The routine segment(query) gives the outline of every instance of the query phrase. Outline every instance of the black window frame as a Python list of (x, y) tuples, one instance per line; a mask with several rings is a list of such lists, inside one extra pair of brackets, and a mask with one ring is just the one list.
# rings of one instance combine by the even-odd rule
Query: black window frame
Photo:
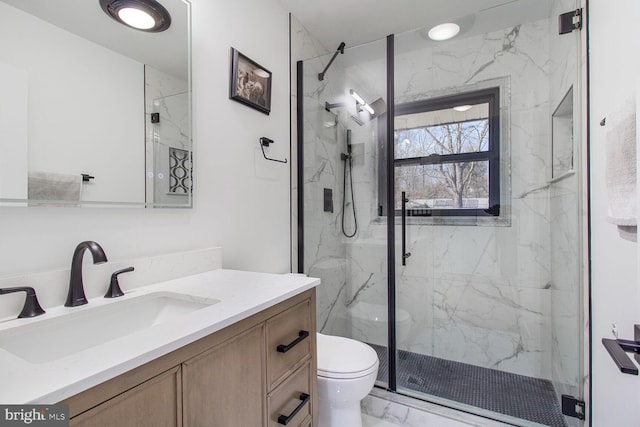
[[(435, 165), (445, 163), (454, 163), (478, 161), (488, 161), (489, 187), (489, 209), (471, 208), (439, 208), (435, 209), (423, 208), (406, 208), (406, 216), (427, 217), (435, 216), (454, 217), (476, 217), (483, 216), (496, 217), (500, 215), (500, 118), (500, 87), (485, 89), (395, 105), (395, 117), (446, 109), (461, 105), (488, 104), (488, 119), (489, 123), (487, 151), (441, 155), (436, 154), (412, 158), (394, 159), (394, 168), (411, 165)], [(378, 216), (387, 216), (387, 159), (389, 155), (394, 156), (396, 140), (390, 148), (387, 143), (386, 120), (382, 118), (378, 121), (379, 130), (378, 159)], [(396, 209), (395, 214), (400, 216), (400, 209)]]

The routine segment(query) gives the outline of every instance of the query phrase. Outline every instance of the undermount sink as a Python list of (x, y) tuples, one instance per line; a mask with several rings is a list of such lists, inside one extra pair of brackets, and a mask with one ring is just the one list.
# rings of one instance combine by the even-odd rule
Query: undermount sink
[(170, 292), (156, 292), (109, 303), (95, 307), (86, 306), (75, 312), (9, 329), (0, 332), (0, 348), (5, 350), (31, 363), (46, 363), (105, 343), (181, 317), (220, 302), (216, 299), (203, 298)]

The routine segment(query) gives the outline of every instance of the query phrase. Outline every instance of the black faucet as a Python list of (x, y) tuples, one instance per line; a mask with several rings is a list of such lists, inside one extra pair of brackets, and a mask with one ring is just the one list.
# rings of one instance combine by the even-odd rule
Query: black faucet
[(74, 252), (72, 260), (71, 269), (69, 289), (65, 306), (70, 307), (82, 305), (88, 302), (85, 295), (84, 290), (82, 274), (82, 263), (84, 251), (88, 249), (91, 253), (93, 258), (93, 263), (96, 264), (107, 262), (107, 258), (101, 246), (97, 243), (93, 241), (85, 241), (78, 244)]
[(13, 287), (9, 288), (0, 288), (0, 295), (5, 294), (23, 291), (26, 292), (26, 297), (24, 305), (22, 310), (18, 316), (18, 318), (34, 317), (45, 313), (45, 311), (40, 305), (37, 298), (34, 288), (30, 287)]
[(120, 274), (135, 271), (134, 267), (130, 267), (116, 271), (112, 274), (109, 287), (103, 298), (112, 298), (119, 297), (124, 295), (124, 293), (121, 289), (119, 284), (118, 277)]

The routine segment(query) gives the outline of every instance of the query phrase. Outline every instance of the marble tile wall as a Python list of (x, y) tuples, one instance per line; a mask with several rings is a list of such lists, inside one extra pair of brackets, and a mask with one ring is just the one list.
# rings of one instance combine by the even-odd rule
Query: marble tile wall
[[(510, 97), (510, 157), (511, 211), (510, 226), (474, 226), (440, 225), (414, 223), (408, 226), (410, 259), (406, 268), (397, 263), (397, 307), (411, 314), (411, 321), (399, 335), (401, 348), (467, 363), (545, 378), (550, 376), (549, 352), (551, 345), (549, 330), (550, 281), (548, 154), (550, 146), (548, 60), (547, 48), (549, 21), (543, 20), (479, 36), (433, 45), (418, 46), (411, 34), (396, 36), (396, 49), (401, 52), (396, 58), (396, 102), (404, 102), (419, 99), (454, 88), (477, 84), (493, 79), (508, 78)], [(356, 290), (371, 276), (367, 290), (359, 293), (358, 298), (384, 303), (383, 287), (371, 285), (374, 279), (384, 282), (385, 273), (378, 263), (385, 249), (386, 224), (376, 222), (374, 211), (363, 206), (361, 218), (366, 227), (362, 232), (365, 242), (346, 243), (358, 247), (348, 252), (349, 288)], [(355, 192), (366, 203), (376, 205), (376, 167), (363, 171)], [(374, 132), (360, 127), (354, 135), (372, 149), (370, 155), (375, 155)], [(367, 340), (367, 332), (358, 331), (361, 339)], [(367, 65), (376, 69), (378, 61), (374, 60)], [(368, 250), (361, 246), (371, 244)]]
[[(297, 65), (298, 61), (303, 61), (307, 59), (314, 58), (327, 54), (328, 50), (323, 46), (311, 35), (295, 16), (290, 15), (291, 53), (291, 76), (297, 76)], [(291, 233), (291, 268), (292, 272), (298, 272), (298, 214), (297, 210), (298, 198), (298, 182), (297, 167), (291, 167), (291, 180), (292, 194), (291, 204), (292, 208)], [(297, 135), (298, 126), (297, 107), (298, 100), (297, 83), (297, 79), (293, 78), (291, 82), (291, 109), (292, 113), (291, 126), (291, 135)], [(298, 152), (297, 141), (294, 141), (291, 145), (291, 152), (292, 164), (297, 164), (297, 156)]]
[[(304, 272), (311, 276), (322, 278), (322, 286), (318, 288), (317, 301), (318, 325), (319, 331), (330, 334), (345, 335), (345, 294), (346, 274), (345, 247), (342, 240), (341, 225), (341, 197), (339, 192), (343, 173), (340, 161), (340, 154), (343, 150), (346, 131), (341, 121), (336, 124), (337, 113), (325, 111), (325, 101), (334, 102), (342, 91), (342, 86), (344, 79), (344, 69), (338, 61), (331, 66), (331, 77), (319, 82), (318, 74), (323, 70), (330, 59), (330, 54), (304, 61), (304, 104), (303, 187), (305, 234)], [(324, 211), (324, 189), (330, 189), (333, 193), (333, 211)], [(314, 46), (311, 42), (306, 45)]]

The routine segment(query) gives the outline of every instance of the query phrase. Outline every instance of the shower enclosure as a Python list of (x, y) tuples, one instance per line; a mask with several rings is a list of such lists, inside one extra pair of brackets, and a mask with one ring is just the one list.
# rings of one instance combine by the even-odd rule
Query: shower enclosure
[(583, 397), (582, 315), (583, 275), (582, 171), (584, 160), (581, 142), (581, 32), (558, 34), (558, 15), (575, 10), (576, 1), (520, 1), (450, 19), (464, 29), (452, 41), (430, 41), (425, 28), (329, 54), (297, 63), (298, 164), (297, 271), (323, 279), (317, 295), (319, 332), (353, 338), (373, 345), (381, 359), (377, 387), (518, 425), (582, 426), (581, 419), (562, 415), (562, 395)]

